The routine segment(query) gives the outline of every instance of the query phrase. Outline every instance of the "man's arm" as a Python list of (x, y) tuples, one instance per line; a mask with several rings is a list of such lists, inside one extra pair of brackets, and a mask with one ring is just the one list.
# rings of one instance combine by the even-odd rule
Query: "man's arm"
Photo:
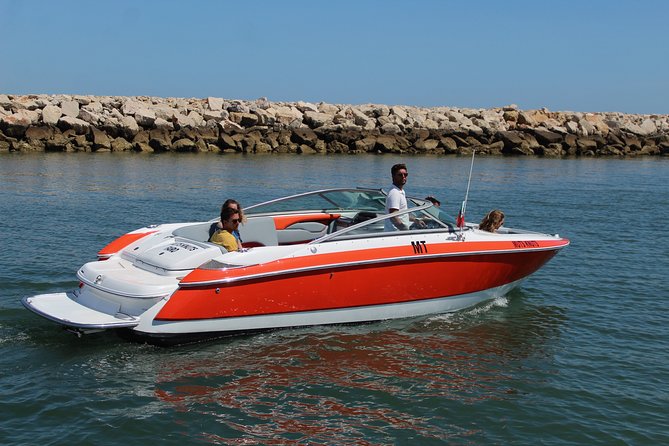
[[(402, 221), (400, 217), (398, 216), (394, 216), (390, 218), (390, 220), (395, 227), (399, 230), (407, 230), (408, 228)], [(398, 211), (400, 209), (390, 208), (388, 213), (394, 213)]]

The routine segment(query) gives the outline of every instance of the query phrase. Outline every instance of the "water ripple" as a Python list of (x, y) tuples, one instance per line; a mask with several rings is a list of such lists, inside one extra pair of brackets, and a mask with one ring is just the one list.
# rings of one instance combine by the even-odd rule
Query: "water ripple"
[(163, 444), (550, 444), (669, 444), (666, 409), (669, 399), (666, 348), (669, 343), (669, 277), (669, 236), (660, 226), (669, 214), (669, 160), (554, 160), (503, 158), (477, 160), (468, 207), (472, 222), (495, 206), (506, 210), (508, 225), (562, 233), (573, 244), (509, 296), (460, 313), (350, 327), (326, 327), (282, 331), (172, 349), (125, 343), (109, 332), (78, 338), (22, 308), (20, 300), (23, 296), (75, 288), (77, 268), (113, 237), (146, 224), (167, 221), (194, 221), (214, 218), (221, 201), (232, 196), (247, 204), (306, 189), (350, 184), (352, 172), (360, 172), (355, 185), (385, 187), (389, 168), (395, 162), (411, 163), (410, 193), (439, 195), (447, 212), (456, 213), (467, 182), (469, 158), (417, 157), (407, 160), (399, 156), (368, 157), (192, 156), (97, 156), (66, 154), (0, 154), (0, 216), (3, 220), (3, 249), (0, 253), (0, 393), (0, 444), (140, 444), (159, 441)]

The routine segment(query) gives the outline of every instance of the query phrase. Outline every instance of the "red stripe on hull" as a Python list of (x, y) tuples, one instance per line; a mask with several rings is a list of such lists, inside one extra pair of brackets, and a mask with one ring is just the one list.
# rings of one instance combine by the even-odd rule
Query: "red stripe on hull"
[(257, 279), (178, 289), (171, 297), (156, 317), (157, 320), (185, 320), (233, 317), (334, 309), (407, 302), (465, 294), (496, 287), (524, 278), (538, 269), (555, 255), (559, 249), (549, 250), (428, 258), (414, 257), (381, 264), (349, 265), (315, 271), (301, 272)]
[[(220, 270), (196, 269), (187, 275), (180, 283), (185, 286), (203, 284), (207, 282), (222, 282), (259, 274), (280, 273), (289, 270), (300, 270), (317, 268), (322, 265), (347, 264), (359, 262), (367, 262), (378, 263), (388, 259), (400, 258), (407, 261), (417, 254), (409, 239), (405, 245), (380, 248), (347, 251), (286, 258), (260, 265)], [(427, 249), (422, 252), (428, 255), (467, 255), (475, 252), (477, 255), (485, 252), (514, 251), (525, 253), (527, 248), (534, 249), (553, 250), (557, 251), (567, 245), (569, 241), (563, 240), (549, 241), (543, 240), (528, 242), (533, 246), (520, 246), (511, 241), (493, 242), (466, 242), (431, 244), (427, 244)]]

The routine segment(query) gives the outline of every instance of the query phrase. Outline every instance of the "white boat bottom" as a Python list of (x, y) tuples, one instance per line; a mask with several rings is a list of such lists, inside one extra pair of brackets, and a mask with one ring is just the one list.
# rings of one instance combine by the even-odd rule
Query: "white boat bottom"
[(352, 324), (454, 312), (503, 296), (521, 283), (522, 279), (502, 286), (463, 295), (392, 304), (303, 312), (210, 319), (204, 319), (177, 321), (163, 321), (154, 319), (167, 300), (162, 300), (149, 309), (140, 316), (132, 316), (117, 312), (115, 308), (90, 308), (77, 301), (77, 292), (45, 294), (25, 298), (21, 301), (26, 308), (46, 318), (82, 333), (108, 329), (127, 329), (118, 331), (124, 337), (132, 338), (159, 345), (171, 345), (227, 336), (277, 329), (321, 325)]
[(150, 341), (151, 338), (161, 339), (185, 337), (195, 337), (202, 338), (207, 336), (216, 337), (267, 330), (316, 325), (350, 324), (421, 316), (431, 314), (455, 312), (503, 296), (521, 283), (523, 279), (498, 287), (464, 295), (430, 299), (412, 302), (327, 310), (225, 318), (176, 321), (153, 320), (163, 305), (158, 304), (142, 315), (140, 323), (131, 330), (134, 335)]

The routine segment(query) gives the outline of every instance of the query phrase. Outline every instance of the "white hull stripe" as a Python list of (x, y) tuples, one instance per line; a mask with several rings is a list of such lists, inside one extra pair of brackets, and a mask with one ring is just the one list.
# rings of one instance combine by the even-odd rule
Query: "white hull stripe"
[(182, 320), (178, 321), (148, 320), (142, 319), (142, 323), (133, 329), (145, 334), (179, 334), (234, 331), (244, 331), (333, 324), (355, 323), (413, 317), (457, 311), (503, 296), (521, 283), (523, 279), (494, 288), (467, 294), (409, 302), (358, 307), (262, 315), (254, 315), (213, 319)]

